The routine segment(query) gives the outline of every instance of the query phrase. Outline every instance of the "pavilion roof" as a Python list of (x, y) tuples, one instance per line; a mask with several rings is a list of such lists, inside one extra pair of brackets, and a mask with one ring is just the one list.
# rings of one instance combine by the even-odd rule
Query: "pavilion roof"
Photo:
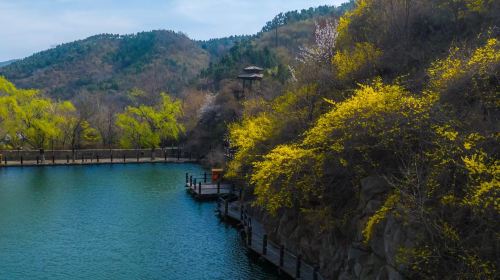
[(239, 79), (252, 80), (259, 80), (263, 79), (264, 74), (250, 73), (239, 74), (238, 77)]

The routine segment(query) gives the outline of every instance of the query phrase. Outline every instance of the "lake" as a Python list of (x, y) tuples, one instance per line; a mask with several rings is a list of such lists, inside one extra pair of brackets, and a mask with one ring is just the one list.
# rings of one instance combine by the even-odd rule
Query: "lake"
[(215, 202), (200, 203), (193, 200), (184, 190), (185, 172), (202, 174), (204, 169), (194, 164), (129, 164), (124, 165), (74, 166), (19, 168), (0, 168), (0, 279), (277, 279), (276, 269), (263, 264), (248, 255), (239, 235), (235, 229), (219, 221), (215, 212)]

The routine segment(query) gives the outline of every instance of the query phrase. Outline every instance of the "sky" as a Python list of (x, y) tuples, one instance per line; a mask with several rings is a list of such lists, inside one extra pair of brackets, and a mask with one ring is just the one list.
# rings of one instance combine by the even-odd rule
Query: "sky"
[(200, 40), (234, 35), (253, 34), (257, 32), (278, 13), (323, 5), (339, 5), (347, 0), (0, 0), (0, 61), (23, 58), (37, 52), (51, 48), (59, 44), (86, 38), (93, 35), (102, 33), (125, 34), (161, 29), (181, 31), (191, 38)]

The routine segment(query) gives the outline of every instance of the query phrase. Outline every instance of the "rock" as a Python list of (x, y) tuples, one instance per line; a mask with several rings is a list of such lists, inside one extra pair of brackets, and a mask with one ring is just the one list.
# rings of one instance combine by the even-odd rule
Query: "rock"
[(375, 279), (380, 267), (384, 265), (384, 264), (380, 258), (379, 258), (373, 254), (370, 254), (366, 257), (359, 260), (362, 264), (362, 268), (361, 273), (359, 276), (360, 279)]
[(361, 274), (362, 267), (360, 263), (355, 263), (354, 267), (353, 271), (354, 269), (354, 273), (357, 278), (359, 278)]
[(383, 202), (379, 200), (370, 200), (366, 205), (363, 211), (363, 215), (370, 216), (372, 215), (383, 206)]
[(386, 266), (381, 267), (378, 274), (376, 278), (376, 280), (402, 280), (403, 278), (401, 274), (392, 267), (388, 265), (384, 265)]
[(370, 176), (361, 180), (361, 184), (360, 195), (361, 205), (365, 205), (368, 201), (372, 200), (376, 195), (382, 194), (387, 192), (390, 188), (387, 184), (387, 183), (383, 178), (376, 176)]
[(270, 218), (263, 212), (263, 219), (272, 233), (272, 237), (292, 251), (301, 253), (307, 263), (320, 265), (320, 274), (327, 279), (361, 279), (400, 280), (403, 276), (395, 269), (399, 268), (395, 261), (396, 255), (399, 247), (408, 245), (414, 235), (412, 229), (404, 227), (399, 220), (390, 215), (384, 220), (379, 223), (369, 244), (365, 244), (362, 232), (370, 216), (382, 207), (386, 194), (390, 191), (390, 187), (383, 178), (375, 176), (363, 178), (359, 190), (359, 203), (350, 215), (346, 225), (326, 232), (303, 221), (300, 212), (296, 209), (287, 209), (280, 212), (277, 217)]

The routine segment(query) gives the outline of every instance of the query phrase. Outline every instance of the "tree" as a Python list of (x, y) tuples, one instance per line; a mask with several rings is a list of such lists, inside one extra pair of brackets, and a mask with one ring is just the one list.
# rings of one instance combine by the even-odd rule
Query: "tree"
[(151, 106), (141, 105), (137, 107), (128, 106), (124, 113), (118, 114), (116, 124), (122, 129), (122, 136), (120, 140), (121, 146), (127, 148), (134, 148), (138, 149), (144, 147), (151, 148), (152, 152), (152, 158), (155, 158), (154, 150), (161, 144), (169, 140), (173, 140), (178, 139), (180, 133), (184, 131), (184, 128), (178, 121), (182, 114), (182, 105), (180, 101), (172, 99), (168, 94), (161, 93), (161, 103), (156, 106)]
[(0, 76), (0, 115), (2, 131), (4, 135), (4, 141), (8, 143), (11, 148), (20, 148), (26, 145), (34, 149), (40, 149), (43, 162), (44, 156), (43, 149), (47, 148), (49, 143), (59, 140), (63, 135), (61, 128), (67, 120), (65, 116), (75, 110), (73, 104), (67, 101), (63, 102), (55, 102), (48, 98), (42, 96), (38, 90), (30, 90), (18, 89), (11, 83), (4, 78)]

